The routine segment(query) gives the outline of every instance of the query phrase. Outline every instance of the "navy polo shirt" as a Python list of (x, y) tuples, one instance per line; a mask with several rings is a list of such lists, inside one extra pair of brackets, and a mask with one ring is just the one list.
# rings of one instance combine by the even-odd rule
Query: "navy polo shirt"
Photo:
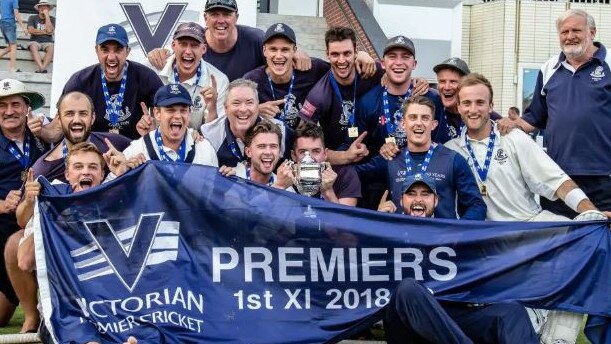
[[(434, 180), (439, 199), (434, 215), (439, 218), (478, 220), (485, 220), (487, 208), (482, 198), (475, 179), (466, 160), (459, 154), (441, 145), (437, 145), (432, 156), (426, 172), (429, 177)], [(398, 208), (398, 212), (402, 211), (401, 203), (403, 184), (406, 178), (405, 147), (394, 159), (388, 162), (388, 168), (389, 188), (392, 200)], [(427, 152), (411, 153), (412, 172), (417, 174), (420, 170)]]
[(241, 77), (248, 72), (256, 68), (265, 64), (265, 58), (262, 50), (264, 33), (261, 29), (240, 25), (236, 25), (238, 36), (236, 43), (229, 51), (222, 53), (216, 52), (209, 47), (203, 57), (205, 61), (213, 65), (227, 76), (230, 82)]
[(545, 129), (544, 138), (547, 144), (547, 154), (569, 175), (602, 176), (611, 176), (611, 58), (602, 43), (594, 42), (598, 49), (591, 60), (575, 70), (566, 64), (566, 56), (562, 53), (550, 59), (544, 64), (539, 73), (531, 105), (526, 110), (522, 118), (531, 125), (541, 129)]
[[(21, 172), (32, 166), (36, 160), (40, 157), (47, 151), (49, 147), (36, 137), (35, 137), (26, 129), (29, 136), (30, 150), (30, 155), (27, 167), (23, 167), (20, 163), (9, 150), (10, 145), (17, 148), (12, 141), (8, 139), (0, 132), (0, 167), (0, 199), (4, 200), (11, 190), (18, 190), (22, 187), (23, 183), (21, 179)], [(9, 214), (0, 214), (0, 233), (10, 234), (19, 229), (16, 222), (15, 213)]]

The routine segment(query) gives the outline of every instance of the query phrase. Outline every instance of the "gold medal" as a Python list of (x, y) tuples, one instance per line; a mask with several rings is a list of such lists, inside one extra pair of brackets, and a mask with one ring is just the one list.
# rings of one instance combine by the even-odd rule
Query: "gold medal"
[(387, 137), (385, 139), (386, 144), (387, 143), (392, 143), (396, 145), (396, 141), (395, 137), (391, 136)]
[(21, 181), (25, 182), (27, 180), (28, 176), (28, 172), (27, 170), (25, 171), (21, 171), (20, 177), (21, 175)]
[(357, 138), (359, 136), (358, 129), (357, 127), (352, 127), (348, 128), (348, 136), (351, 138)]
[(111, 133), (115, 134), (119, 134), (119, 129), (117, 128), (112, 128), (108, 131)]
[(487, 189), (486, 190), (486, 185), (482, 184), (481, 186), (480, 184), (480, 192), (482, 196), (488, 196)]

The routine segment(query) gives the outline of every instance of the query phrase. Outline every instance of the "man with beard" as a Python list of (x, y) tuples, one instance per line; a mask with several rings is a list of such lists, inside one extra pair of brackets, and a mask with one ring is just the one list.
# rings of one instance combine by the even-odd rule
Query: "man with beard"
[[(174, 34), (171, 46), (174, 54), (169, 57), (165, 65), (159, 74), (164, 84), (180, 84), (188, 90), (192, 97), (193, 105), (189, 127), (198, 130), (204, 124), (224, 115), (224, 104), (227, 86), (229, 82), (225, 74), (203, 59), (207, 49), (205, 43), (204, 28), (193, 22), (181, 23)], [(145, 114), (138, 124), (138, 132), (143, 135), (154, 128), (151, 116)]]
[[(413, 342), (440, 343), (524, 343), (535, 344), (539, 342), (530, 324), (528, 316), (523, 306), (515, 302), (479, 305), (466, 303), (438, 301), (427, 287), (411, 278), (405, 278), (398, 286), (385, 310), (384, 325), (387, 343), (393, 344), (404, 343), (407, 337)], [(414, 217), (434, 217), (435, 208), (439, 202), (435, 182), (425, 174), (418, 173), (406, 177), (402, 190), (401, 207), (403, 214)], [(387, 191), (379, 203), (378, 211), (392, 213), (397, 210), (394, 202), (386, 200)]]
[[(446, 126), (439, 126), (437, 135), (438, 143), (444, 143), (451, 139), (458, 137), (461, 129), (464, 125), (458, 110), (457, 90), (461, 78), (470, 73), (468, 65), (461, 59), (456, 57), (452, 57), (435, 66), (433, 69), (437, 77), (437, 88), (440, 94), (443, 107), (442, 115)], [(494, 111), (491, 114), (491, 120), (497, 120), (503, 117)]]
[[(45, 99), (40, 93), (28, 91), (23, 83), (12, 79), (0, 80), (0, 233), (0, 248), (4, 254), (0, 254), (0, 327), (5, 326), (11, 318), (17, 305), (21, 303), (25, 318), (21, 330), (24, 332), (37, 329), (39, 317), (36, 307), (36, 292), (30, 292), (34, 287), (28, 280), (24, 281), (16, 266), (16, 250), (18, 238), (14, 233), (20, 230), (16, 220), (15, 211), (22, 195), (21, 188), (27, 177), (27, 171), (38, 158), (49, 148), (32, 134), (27, 126), (28, 114), (44, 105)], [(16, 281), (16, 287), (14, 291), (6, 271), (10, 274), (15, 273)]]
[[(79, 91), (88, 95), (93, 101), (93, 109), (96, 114), (92, 127), (92, 131), (103, 132), (109, 132), (123, 135), (131, 139), (135, 139), (141, 136), (138, 132), (136, 126), (143, 114), (142, 101), (147, 107), (151, 105), (155, 92), (163, 83), (153, 70), (139, 63), (127, 60), (130, 50), (127, 32), (120, 24), (109, 24), (99, 28), (97, 33), (95, 50), (99, 63), (85, 68), (73, 74), (64, 87), (62, 95), (75, 91)], [(57, 142), (61, 138), (62, 130), (58, 121), (54, 120), (41, 131), (41, 137), (48, 142)]]
[[(556, 24), (562, 51), (544, 64), (539, 72), (531, 104), (520, 119), (514, 120), (505, 119), (499, 122), (499, 127), (502, 134), (517, 126), (530, 133), (536, 129), (545, 129), (543, 136), (546, 143), (547, 153), (571, 178), (585, 193), (600, 210), (611, 211), (611, 138), (611, 56), (604, 45), (594, 40), (597, 31), (594, 19), (591, 15), (580, 9), (569, 9), (557, 19)], [(550, 201), (542, 198), (541, 203), (544, 209), (569, 217), (573, 217), (578, 213), (560, 201)]]
[(155, 119), (159, 124), (158, 128), (148, 133), (139, 139), (132, 142), (123, 152), (127, 160), (142, 154), (146, 160), (154, 160), (191, 163), (218, 167), (218, 161), (213, 148), (207, 139), (196, 141), (193, 136), (194, 129), (188, 127), (190, 122), (192, 99), (187, 90), (180, 84), (162, 85), (155, 94), (153, 111)]
[(399, 151), (393, 143), (387, 143), (380, 149), (381, 155), (390, 160), (387, 168), (390, 194), (394, 204), (399, 204), (403, 193), (402, 187), (405, 180), (412, 175), (419, 174), (425, 175), (434, 180), (440, 200), (435, 212), (435, 217), (442, 218), (476, 220), (484, 220), (486, 215), (486, 206), (481, 196), (474, 177), (466, 161), (460, 154), (432, 141), (431, 133), (437, 125), (434, 115), (435, 111), (435, 106), (432, 101), (425, 97), (417, 96), (409, 99), (405, 105), (402, 125), (407, 135), (407, 145)]
[[(266, 31), (263, 41), (263, 51), (266, 61), (266, 65), (257, 68), (245, 74), (243, 78), (255, 81), (258, 85), (259, 107), (259, 113), (267, 117), (274, 117), (284, 122), (292, 129), (297, 128), (300, 120), (298, 114), (309, 91), (323, 75), (329, 71), (330, 64), (320, 59), (312, 58), (312, 69), (305, 71), (297, 70), (295, 66), (294, 57), (297, 51), (296, 36), (291, 27), (283, 23), (277, 23), (271, 25)], [(375, 72), (375, 62), (366, 52), (358, 52), (356, 59), (357, 70), (363, 70), (363, 77), (371, 77)]]
[[(258, 99), (257, 84), (252, 81), (244, 79), (237, 79), (229, 83), (225, 105), (226, 118), (219, 118), (212, 122), (204, 124), (201, 128), (202, 135), (208, 139), (214, 148), (220, 165), (225, 165), (231, 167), (235, 167), (239, 163), (245, 161), (244, 149), (246, 133), (249, 129), (262, 120), (262, 117), (258, 115)], [(281, 132), (280, 149), (280, 157), (289, 159), (293, 141), (293, 131), (280, 121), (273, 119), (268, 120), (280, 127)]]
[[(401, 126), (404, 102), (411, 97), (414, 89), (414, 80), (411, 75), (417, 65), (415, 47), (412, 41), (404, 36), (397, 36), (389, 39), (385, 45), (382, 62), (387, 77), (386, 86), (376, 85), (358, 101), (355, 114), (359, 132), (368, 132), (363, 142), (372, 153), (358, 163), (355, 167), (363, 186), (363, 194), (367, 195), (361, 200), (360, 206), (371, 209), (375, 209), (381, 196), (387, 185), (385, 178), (379, 178), (386, 171), (386, 162), (378, 153), (382, 145), (386, 142), (394, 142), (399, 149), (406, 146), (406, 134)], [(440, 98), (436, 90), (429, 90), (424, 96), (431, 100), (435, 105), (436, 110), (435, 117), (440, 122), (432, 133), (433, 141), (439, 143), (436, 135), (440, 128), (446, 125)]]
[[(500, 135), (495, 123), (490, 120), (493, 102), (493, 92), (489, 81), (480, 74), (471, 74), (463, 78), (458, 90), (459, 109), (466, 127), (459, 138), (449, 141), (446, 145), (468, 159), (472, 172), (476, 177), (487, 208), (486, 220), (499, 221), (567, 221), (571, 219), (541, 209), (534, 195), (553, 200), (560, 199), (578, 213), (584, 213), (579, 220), (604, 220), (611, 216), (611, 212), (601, 213), (579, 188), (566, 174), (536, 143), (520, 130), (514, 130), (503, 136)], [(550, 344), (560, 339), (565, 343), (575, 343), (583, 315), (553, 310), (550, 314), (551, 321), (543, 326), (543, 343)]]
[(106, 140), (112, 143), (117, 149), (122, 150), (126, 148), (130, 143), (129, 139), (119, 134), (104, 132), (92, 132), (92, 127), (95, 121), (96, 116), (94, 112), (94, 106), (91, 98), (84, 93), (73, 91), (65, 94), (61, 96), (58, 102), (57, 115), (53, 121), (58, 123), (61, 129), (64, 139), (49, 152), (37, 160), (33, 167), (35, 177), (42, 175), (49, 180), (57, 179), (65, 183), (65, 159), (70, 148), (74, 145), (78, 143), (87, 141), (93, 143), (100, 151), (106, 153), (109, 149)]

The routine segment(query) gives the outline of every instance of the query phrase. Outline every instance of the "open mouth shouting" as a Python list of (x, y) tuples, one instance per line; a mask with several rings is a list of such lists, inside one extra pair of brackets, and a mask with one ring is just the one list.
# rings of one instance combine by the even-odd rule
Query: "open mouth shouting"
[(181, 66), (185, 69), (190, 71), (194, 70), (197, 66), (197, 62), (194, 56), (185, 56), (183, 55), (179, 60)]
[(182, 135), (182, 130), (184, 126), (184, 123), (181, 121), (171, 121), (169, 127), (171, 136), (178, 136)]
[(411, 206), (410, 209), (410, 214), (411, 216), (420, 217), (426, 217), (426, 210), (427, 210), (426, 206), (422, 203), (417, 202), (419, 203), (414, 202)]

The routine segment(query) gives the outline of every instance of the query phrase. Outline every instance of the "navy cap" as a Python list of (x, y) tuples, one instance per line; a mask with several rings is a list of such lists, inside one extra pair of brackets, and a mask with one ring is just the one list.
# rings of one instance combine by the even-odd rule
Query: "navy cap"
[(283, 37), (287, 39), (292, 43), (296, 44), (296, 37), (293, 29), (289, 26), (283, 23), (277, 23), (271, 25), (267, 30), (264, 36), (263, 43), (265, 43), (272, 38), (277, 37)]
[(217, 9), (223, 9), (228, 10), (233, 12), (237, 12), (238, 11), (237, 4), (235, 0), (207, 0), (205, 6), (204, 11), (206, 12), (210, 10)]
[(426, 175), (421, 173), (416, 174), (407, 176), (403, 184), (402, 193), (406, 193), (412, 186), (418, 183), (421, 183), (427, 186), (433, 193), (437, 194), (436, 190), (435, 183), (431, 178)]
[(205, 43), (205, 35), (204, 28), (200, 25), (194, 22), (186, 22), (188, 23), (183, 23), (178, 26), (176, 31), (174, 32), (173, 39), (177, 39), (185, 37), (191, 38), (196, 40), (201, 43)]
[(168, 84), (160, 87), (156, 92), (154, 98), (154, 106), (159, 106), (164, 107), (179, 104), (191, 106), (192, 105), (192, 101), (191, 97), (186, 88), (179, 84)]
[(466, 62), (461, 59), (456, 57), (452, 57), (435, 66), (433, 69), (436, 74), (443, 69), (452, 69), (457, 71), (463, 76), (469, 74), (470, 70)]
[(98, 29), (96, 40), (96, 45), (100, 45), (108, 41), (115, 41), (119, 43), (122, 47), (127, 47), (129, 42), (128, 36), (126, 31), (121, 25), (117, 24), (108, 24), (103, 26)]
[(396, 48), (400, 48), (408, 50), (414, 57), (416, 56), (414, 43), (408, 38), (404, 36), (399, 35), (391, 38), (387, 40), (383, 53), (384, 56), (390, 49)]

